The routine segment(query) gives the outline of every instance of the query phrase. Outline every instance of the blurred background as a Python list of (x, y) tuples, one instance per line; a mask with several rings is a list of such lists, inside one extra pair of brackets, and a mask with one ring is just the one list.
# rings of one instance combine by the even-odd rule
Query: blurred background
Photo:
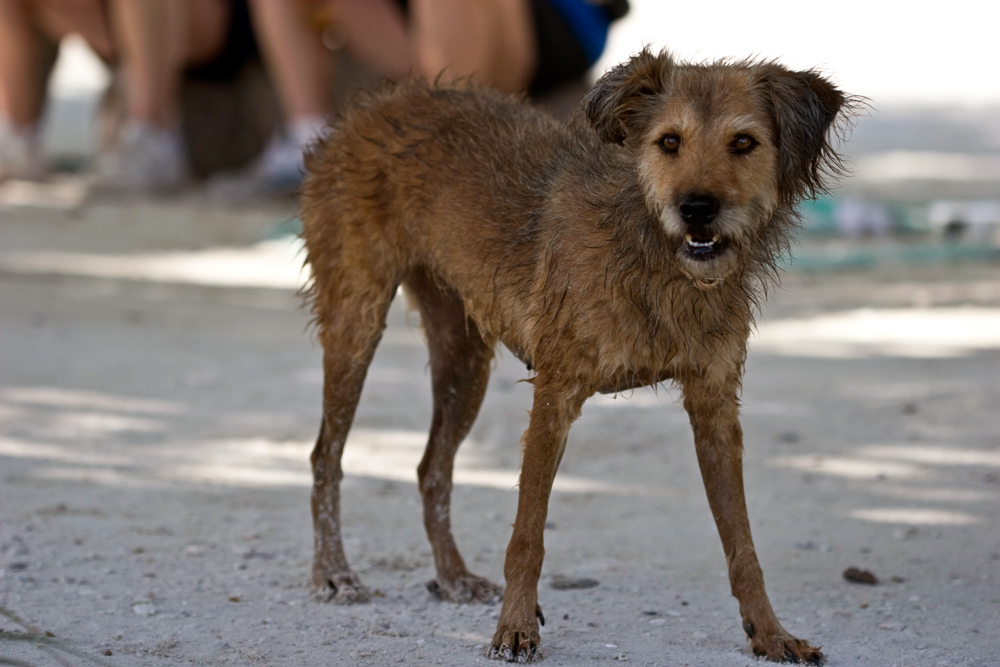
[[(832, 195), (804, 205), (803, 247), (795, 254), (804, 270), (894, 262), (935, 262), (958, 258), (979, 261), (995, 259), (1000, 218), (1000, 82), (991, 31), (1000, 11), (989, 5), (963, 1), (952, 4), (946, 13), (929, 5), (900, 8), (897, 3), (849, 1), (830, 7), (789, 2), (719, 2), (708, 5), (633, 0), (629, 14), (611, 25), (606, 47), (585, 78), (591, 80), (644, 45), (668, 49), (680, 58), (697, 61), (728, 57), (776, 59), (791, 67), (820, 69), (846, 91), (869, 99), (844, 147), (853, 172)], [(248, 167), (266, 147), (271, 128), (280, 127), (282, 108), (256, 53), (236, 81), (218, 85), (222, 92), (198, 81), (188, 81), (182, 98), (194, 185), (217, 200), (239, 202), (250, 196), (287, 194), (290, 188), (260, 188)], [(40, 125), (41, 143), (46, 162), (56, 172), (84, 172), (91, 168), (108, 132), (110, 71), (78, 35), (63, 38), (47, 87), (47, 102)], [(88, 184), (62, 181), (60, 187), (39, 190), (11, 184), (0, 186), (0, 205), (44, 205), (78, 206), (88, 197)], [(342, 38), (325, 36), (342, 61), (333, 94), (339, 101), (352, 86), (375, 79), (367, 67), (348, 55)], [(560, 114), (571, 108), (586, 86), (564, 86), (551, 95)], [(905, 241), (905, 245), (877, 243), (888, 240)]]

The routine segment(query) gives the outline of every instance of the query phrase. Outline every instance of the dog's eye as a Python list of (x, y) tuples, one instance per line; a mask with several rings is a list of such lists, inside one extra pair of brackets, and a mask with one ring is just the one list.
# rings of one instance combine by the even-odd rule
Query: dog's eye
[(677, 153), (680, 147), (681, 140), (679, 136), (675, 134), (667, 134), (660, 141), (661, 148), (666, 152), (670, 154)]
[(729, 146), (731, 153), (738, 155), (743, 155), (748, 153), (754, 149), (759, 143), (752, 137), (750, 135), (740, 134), (735, 137)]

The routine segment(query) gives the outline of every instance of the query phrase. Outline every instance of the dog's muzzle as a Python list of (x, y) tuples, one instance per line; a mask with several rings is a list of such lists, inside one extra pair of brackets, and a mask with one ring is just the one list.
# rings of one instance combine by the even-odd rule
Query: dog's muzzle
[(704, 194), (692, 194), (683, 198), (678, 207), (680, 215), (686, 226), (685, 243), (684, 249), (689, 258), (699, 261), (705, 261), (715, 258), (725, 250), (727, 244), (725, 238), (711, 229), (712, 223), (715, 219), (720, 209), (720, 201), (712, 195)]

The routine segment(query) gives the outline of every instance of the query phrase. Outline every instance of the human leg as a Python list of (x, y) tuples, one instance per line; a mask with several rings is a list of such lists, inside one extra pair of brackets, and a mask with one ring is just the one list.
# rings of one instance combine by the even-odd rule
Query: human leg
[(205, 62), (221, 49), (225, 38), (229, 9), (223, 0), (182, 0), (167, 2), (156, 0), (115, 0), (112, 5), (112, 21), (124, 67), (127, 90), (127, 106), (130, 119), (162, 128), (174, 127), (178, 124), (177, 109), (181, 75), (184, 67)]
[(29, 178), (41, 175), (43, 168), (39, 145), (37, 124), (41, 113), (44, 96), (39, 68), (42, 44), (38, 32), (35, 8), (24, 0), (0, 0), (0, 180), (11, 177)]
[(411, 7), (415, 58), (421, 73), (431, 79), (441, 76), (450, 81), (470, 76), (506, 92), (517, 92), (526, 89), (534, 72), (537, 58), (532, 15), (528, 0), (413, 0)]
[(328, 111), (328, 103), (332, 72), (330, 54), (323, 44), (319, 31), (307, 23), (297, 0), (251, 0), (251, 10), (263, 57), (277, 88), (283, 109), (287, 119), (309, 116), (324, 116)]
[(40, 114), (43, 96), (38, 84), (37, 59), (40, 46), (31, 9), (25, 0), (0, 0), (0, 118), (5, 118), (12, 125), (21, 127), (35, 124)]
[(396, 0), (331, 0), (334, 21), (344, 31), (345, 45), (351, 54), (381, 76), (391, 79), (398, 79), (413, 71), (414, 61), (412, 35), (402, 10)]
[(285, 128), (273, 137), (259, 162), (257, 177), (272, 188), (281, 189), (296, 186), (302, 177), (302, 150), (321, 134), (328, 114), (333, 72), (332, 56), (323, 44), (319, 28), (310, 24), (307, 18), (308, 11), (318, 11), (320, 4), (295, 0), (251, 0), (250, 4), (255, 28), (264, 60), (278, 93), (285, 120)]
[(186, 158), (180, 129), (179, 100), (181, 78), (185, 67), (204, 63), (216, 55), (224, 46), (229, 20), (229, 4), (224, 0), (178, 0), (174, 2), (161, 2), (157, 0), (114, 0), (111, 6), (111, 22), (125, 80), (127, 120), (119, 134), (117, 148), (105, 158), (100, 165), (107, 184), (134, 189), (159, 189), (176, 187), (187, 177)]

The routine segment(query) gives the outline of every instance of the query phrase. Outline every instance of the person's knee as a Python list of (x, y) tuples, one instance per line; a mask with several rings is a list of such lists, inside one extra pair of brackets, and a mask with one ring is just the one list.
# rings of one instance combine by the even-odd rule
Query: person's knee
[(420, 72), (432, 79), (442, 74), (449, 80), (470, 76), (506, 91), (512, 92), (525, 89), (534, 73), (537, 57), (534, 42), (534, 26), (529, 0), (485, 0), (481, 2), (469, 2), (465, 0), (417, 0), (412, 3), (415, 32), (415, 57)]

